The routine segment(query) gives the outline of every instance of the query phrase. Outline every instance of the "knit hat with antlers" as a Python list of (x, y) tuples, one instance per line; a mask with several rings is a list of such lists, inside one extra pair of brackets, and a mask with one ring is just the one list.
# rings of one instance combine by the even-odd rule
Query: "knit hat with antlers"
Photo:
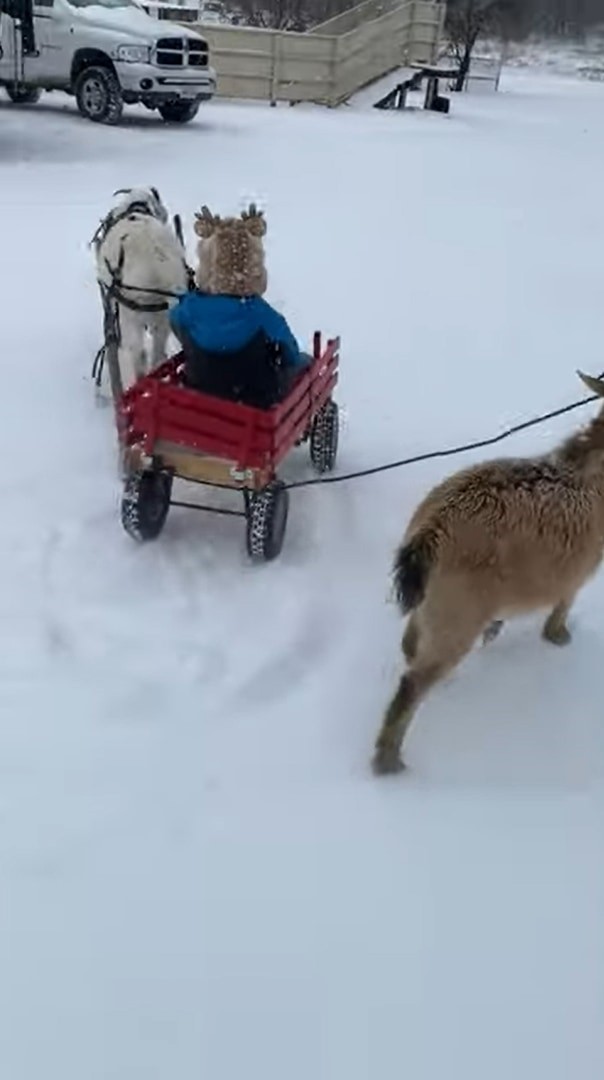
[(266, 291), (267, 283), (263, 241), (267, 228), (263, 214), (253, 204), (237, 218), (214, 216), (205, 205), (195, 217), (195, 232), (199, 238), (198, 255), (197, 285), (204, 292), (242, 297), (261, 296)]

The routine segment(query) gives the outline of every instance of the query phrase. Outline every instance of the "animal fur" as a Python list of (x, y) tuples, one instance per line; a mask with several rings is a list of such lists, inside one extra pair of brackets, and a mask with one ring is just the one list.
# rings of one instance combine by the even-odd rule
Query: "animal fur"
[[(123, 198), (110, 212), (93, 241), (95, 252), (98, 278), (102, 294), (116, 279), (121, 282), (118, 293), (127, 303), (118, 302), (120, 344), (118, 354), (122, 385), (125, 390), (164, 359), (170, 330), (168, 312), (188, 286), (186, 258), (181, 242), (169, 223), (167, 211), (156, 189), (130, 189), (123, 193)], [(166, 303), (166, 309), (156, 312), (143, 309)], [(147, 334), (150, 339), (150, 351), (146, 347)], [(138, 310), (133, 310), (127, 302), (134, 304)]]
[[(496, 638), (506, 618), (540, 609), (549, 609), (542, 636), (558, 646), (570, 642), (566, 619), (577, 592), (599, 567), (604, 549), (604, 409), (586, 430), (576, 433), (550, 455), (533, 459), (499, 460), (465, 469), (436, 486), (416, 509), (393, 563), (394, 590), (402, 613), (410, 615), (403, 639), (403, 651), (409, 665), (388, 708), (376, 745), (373, 768), (379, 773), (395, 772), (403, 767), (400, 752), (405, 733), (419, 704), (430, 688), (459, 663), (482, 633), (485, 643)], [(604, 398), (604, 381), (581, 376), (590, 388)]]

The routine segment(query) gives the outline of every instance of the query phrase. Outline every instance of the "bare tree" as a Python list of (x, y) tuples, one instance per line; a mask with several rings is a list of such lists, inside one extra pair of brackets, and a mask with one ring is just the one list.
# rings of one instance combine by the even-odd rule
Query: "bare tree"
[(260, 27), (303, 32), (352, 6), (355, 0), (239, 0), (239, 6), (248, 25)]
[(486, 33), (501, 30), (505, 22), (513, 15), (516, 5), (516, 0), (449, 0), (447, 24), (451, 52), (458, 64), (458, 73), (455, 85), (455, 91), (462, 91), (469, 73), (473, 51), (480, 36)]
[[(604, 0), (448, 0), (448, 13), (447, 24), (452, 53), (459, 64), (458, 88), (462, 88), (469, 69), (473, 49), (481, 35), (502, 33), (505, 37), (519, 38), (534, 32), (546, 35), (575, 35), (598, 21), (604, 22)], [(237, 5), (248, 25), (286, 30), (305, 31), (351, 7), (360, 0), (238, 0)]]
[(248, 25), (257, 27), (281, 29), (297, 29), (301, 21), (303, 4), (303, 0), (240, 0), (239, 4)]
[[(536, 34), (555, 37), (577, 37), (599, 23), (604, 24), (604, 0), (517, 0), (508, 11), (504, 12), (505, 26), (511, 38), (520, 39), (530, 34)], [(458, 3), (452, 0), (452, 4), (457, 8)]]

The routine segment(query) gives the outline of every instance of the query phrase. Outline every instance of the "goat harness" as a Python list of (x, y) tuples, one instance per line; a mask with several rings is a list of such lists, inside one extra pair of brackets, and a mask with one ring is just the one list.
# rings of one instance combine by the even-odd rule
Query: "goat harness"
[[(181, 294), (176, 292), (129, 285), (123, 282), (122, 275), (125, 257), (125, 252), (122, 244), (117, 267), (113, 268), (105, 257), (104, 262), (111, 280), (109, 285), (99, 281), (103, 299), (113, 299), (130, 310), (143, 313), (160, 313), (168, 310), (170, 306), (169, 299), (178, 299)], [(119, 212), (111, 211), (100, 223), (90, 243), (94, 246), (97, 253), (111, 230), (120, 222), (126, 220), (136, 221), (138, 216), (155, 217), (148, 205), (141, 200), (130, 204), (127, 210)], [(124, 290), (165, 298), (152, 303), (138, 301), (125, 294)], [(194, 272), (183, 256), (183, 262), (187, 278), (187, 286), (190, 292), (195, 287)], [(180, 216), (175, 214), (174, 223), (175, 233), (184, 250), (184, 240)]]

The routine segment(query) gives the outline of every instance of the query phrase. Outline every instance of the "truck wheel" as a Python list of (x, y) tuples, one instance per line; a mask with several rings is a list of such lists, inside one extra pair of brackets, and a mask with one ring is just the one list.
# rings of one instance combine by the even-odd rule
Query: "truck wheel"
[(110, 68), (98, 67), (89, 67), (83, 71), (77, 79), (75, 86), (75, 92), (78, 108), (82, 116), (94, 122), (112, 125), (118, 123), (121, 117), (123, 108), (123, 100), (119, 83), (115, 74)]
[(200, 103), (197, 101), (179, 101), (177, 102), (171, 102), (158, 106), (158, 110), (164, 121), (168, 123), (186, 123), (192, 120), (197, 114)]
[(8, 83), (5, 88), (8, 96), (13, 103), (18, 104), (34, 104), (38, 102), (42, 93), (41, 89), (34, 87), (28, 87), (15, 83)]

